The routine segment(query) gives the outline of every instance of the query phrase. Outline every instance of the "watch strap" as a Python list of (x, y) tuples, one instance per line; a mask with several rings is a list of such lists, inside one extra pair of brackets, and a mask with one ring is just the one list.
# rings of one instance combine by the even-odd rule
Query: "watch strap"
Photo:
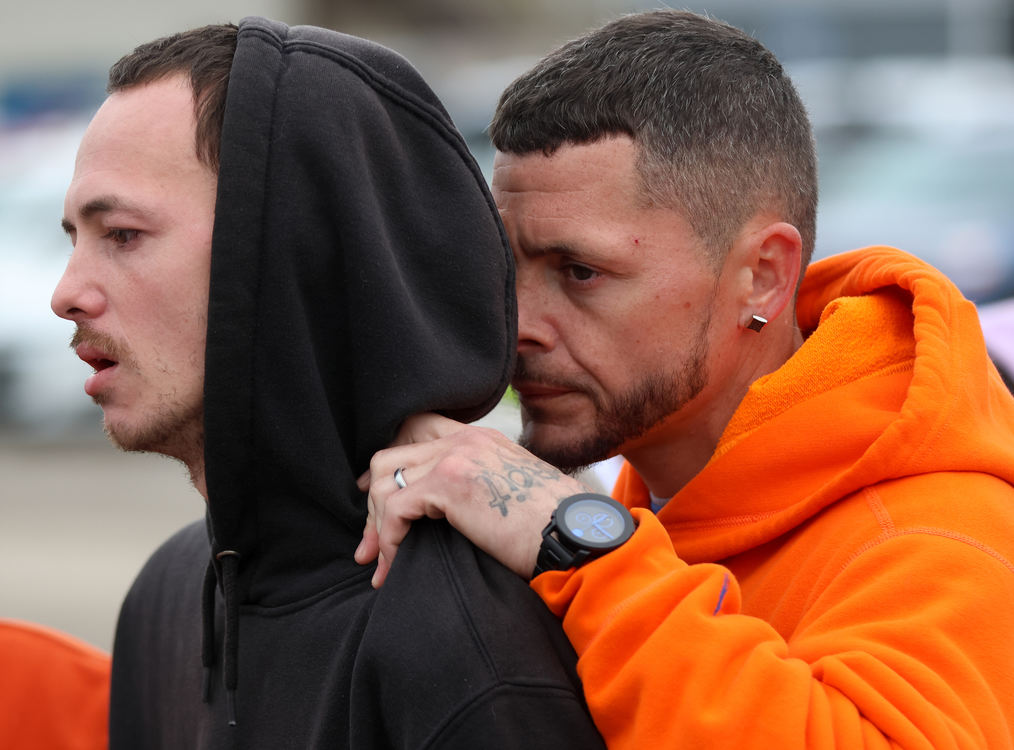
[(532, 578), (548, 570), (565, 570), (578, 565), (589, 556), (588, 550), (571, 550), (565, 547), (553, 534), (555, 530), (555, 518), (543, 532), (543, 540), (540, 547)]

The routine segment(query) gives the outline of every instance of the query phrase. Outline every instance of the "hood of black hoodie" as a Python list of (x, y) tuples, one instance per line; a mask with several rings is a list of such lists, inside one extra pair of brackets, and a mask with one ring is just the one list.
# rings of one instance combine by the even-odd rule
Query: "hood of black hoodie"
[(432, 410), (466, 421), (481, 417), (497, 403), (509, 380), (517, 337), (511, 251), (481, 172), (436, 96), (407, 61), (387, 48), (350, 36), (313, 27), (290, 27), (258, 17), (241, 22), (225, 111), (212, 257), (205, 386), (205, 444), (209, 531), (214, 553), (238, 552), (237, 591), (240, 602), (278, 605), (312, 596), (362, 570), (352, 559), (365, 519), (365, 497), (354, 484), (374, 452), (388, 444), (405, 416)]

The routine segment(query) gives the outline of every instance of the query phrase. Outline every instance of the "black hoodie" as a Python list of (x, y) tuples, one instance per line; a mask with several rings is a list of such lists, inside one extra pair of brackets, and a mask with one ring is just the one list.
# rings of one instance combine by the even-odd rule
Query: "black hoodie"
[(417, 522), (380, 592), (370, 586), (372, 572), (352, 560), (365, 519), (365, 499), (354, 483), (374, 452), (387, 444), (406, 415), (433, 409), (465, 421), (483, 415), (498, 401), (512, 370), (516, 325), (511, 253), (481, 174), (436, 97), (405, 60), (382, 46), (333, 32), (252, 18), (241, 23), (227, 97), (213, 243), (205, 386), (207, 521), (184, 528), (161, 547), (144, 567), (124, 602), (115, 640), (111, 713), (111, 747), (137, 750), (161, 748), (602, 748), (584, 705), (573, 652), (557, 622), (526, 584), (441, 522)]

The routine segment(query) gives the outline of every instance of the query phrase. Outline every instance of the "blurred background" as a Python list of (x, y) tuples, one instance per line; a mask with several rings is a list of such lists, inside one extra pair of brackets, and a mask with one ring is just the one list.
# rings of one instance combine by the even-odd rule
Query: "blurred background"
[[(516, 75), (557, 44), (622, 13), (657, 5), (619, 0), (237, 0), (156, 2), (144, 0), (50, 0), (44, 3), (0, 0), (6, 33), (0, 52), (0, 617), (19, 617), (58, 627), (108, 649), (119, 601), (147, 554), (177, 527), (203, 514), (203, 501), (190, 486), (181, 467), (155, 456), (120, 455), (104, 442), (99, 411), (82, 392), (88, 369), (67, 349), (71, 325), (51, 314), (48, 301), (71, 249), (58, 224), (80, 134), (102, 99), (106, 68), (136, 44), (192, 26), (264, 15), (293, 24), (312, 23), (367, 37), (397, 49), (418, 67), (445, 103), (488, 175), (493, 155), (484, 131), (500, 91)], [(821, 256), (869, 244), (893, 244), (923, 257), (949, 274), (969, 297), (992, 311), (1014, 288), (1014, 0), (716, 0), (684, 6), (726, 20), (754, 34), (785, 62), (810, 110), (818, 135), (822, 191), (817, 255)], [(506, 405), (487, 421), (515, 436), (517, 414)]]

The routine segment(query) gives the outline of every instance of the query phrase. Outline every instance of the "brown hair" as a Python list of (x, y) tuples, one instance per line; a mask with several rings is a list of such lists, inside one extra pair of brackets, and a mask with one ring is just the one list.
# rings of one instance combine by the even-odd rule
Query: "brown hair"
[(214, 171), (218, 171), (222, 129), (228, 83), (237, 43), (237, 26), (230, 24), (207, 26), (172, 35), (141, 45), (115, 63), (110, 69), (107, 87), (109, 93), (152, 82), (176, 74), (186, 75), (193, 92), (197, 124), (195, 136), (198, 159)]

